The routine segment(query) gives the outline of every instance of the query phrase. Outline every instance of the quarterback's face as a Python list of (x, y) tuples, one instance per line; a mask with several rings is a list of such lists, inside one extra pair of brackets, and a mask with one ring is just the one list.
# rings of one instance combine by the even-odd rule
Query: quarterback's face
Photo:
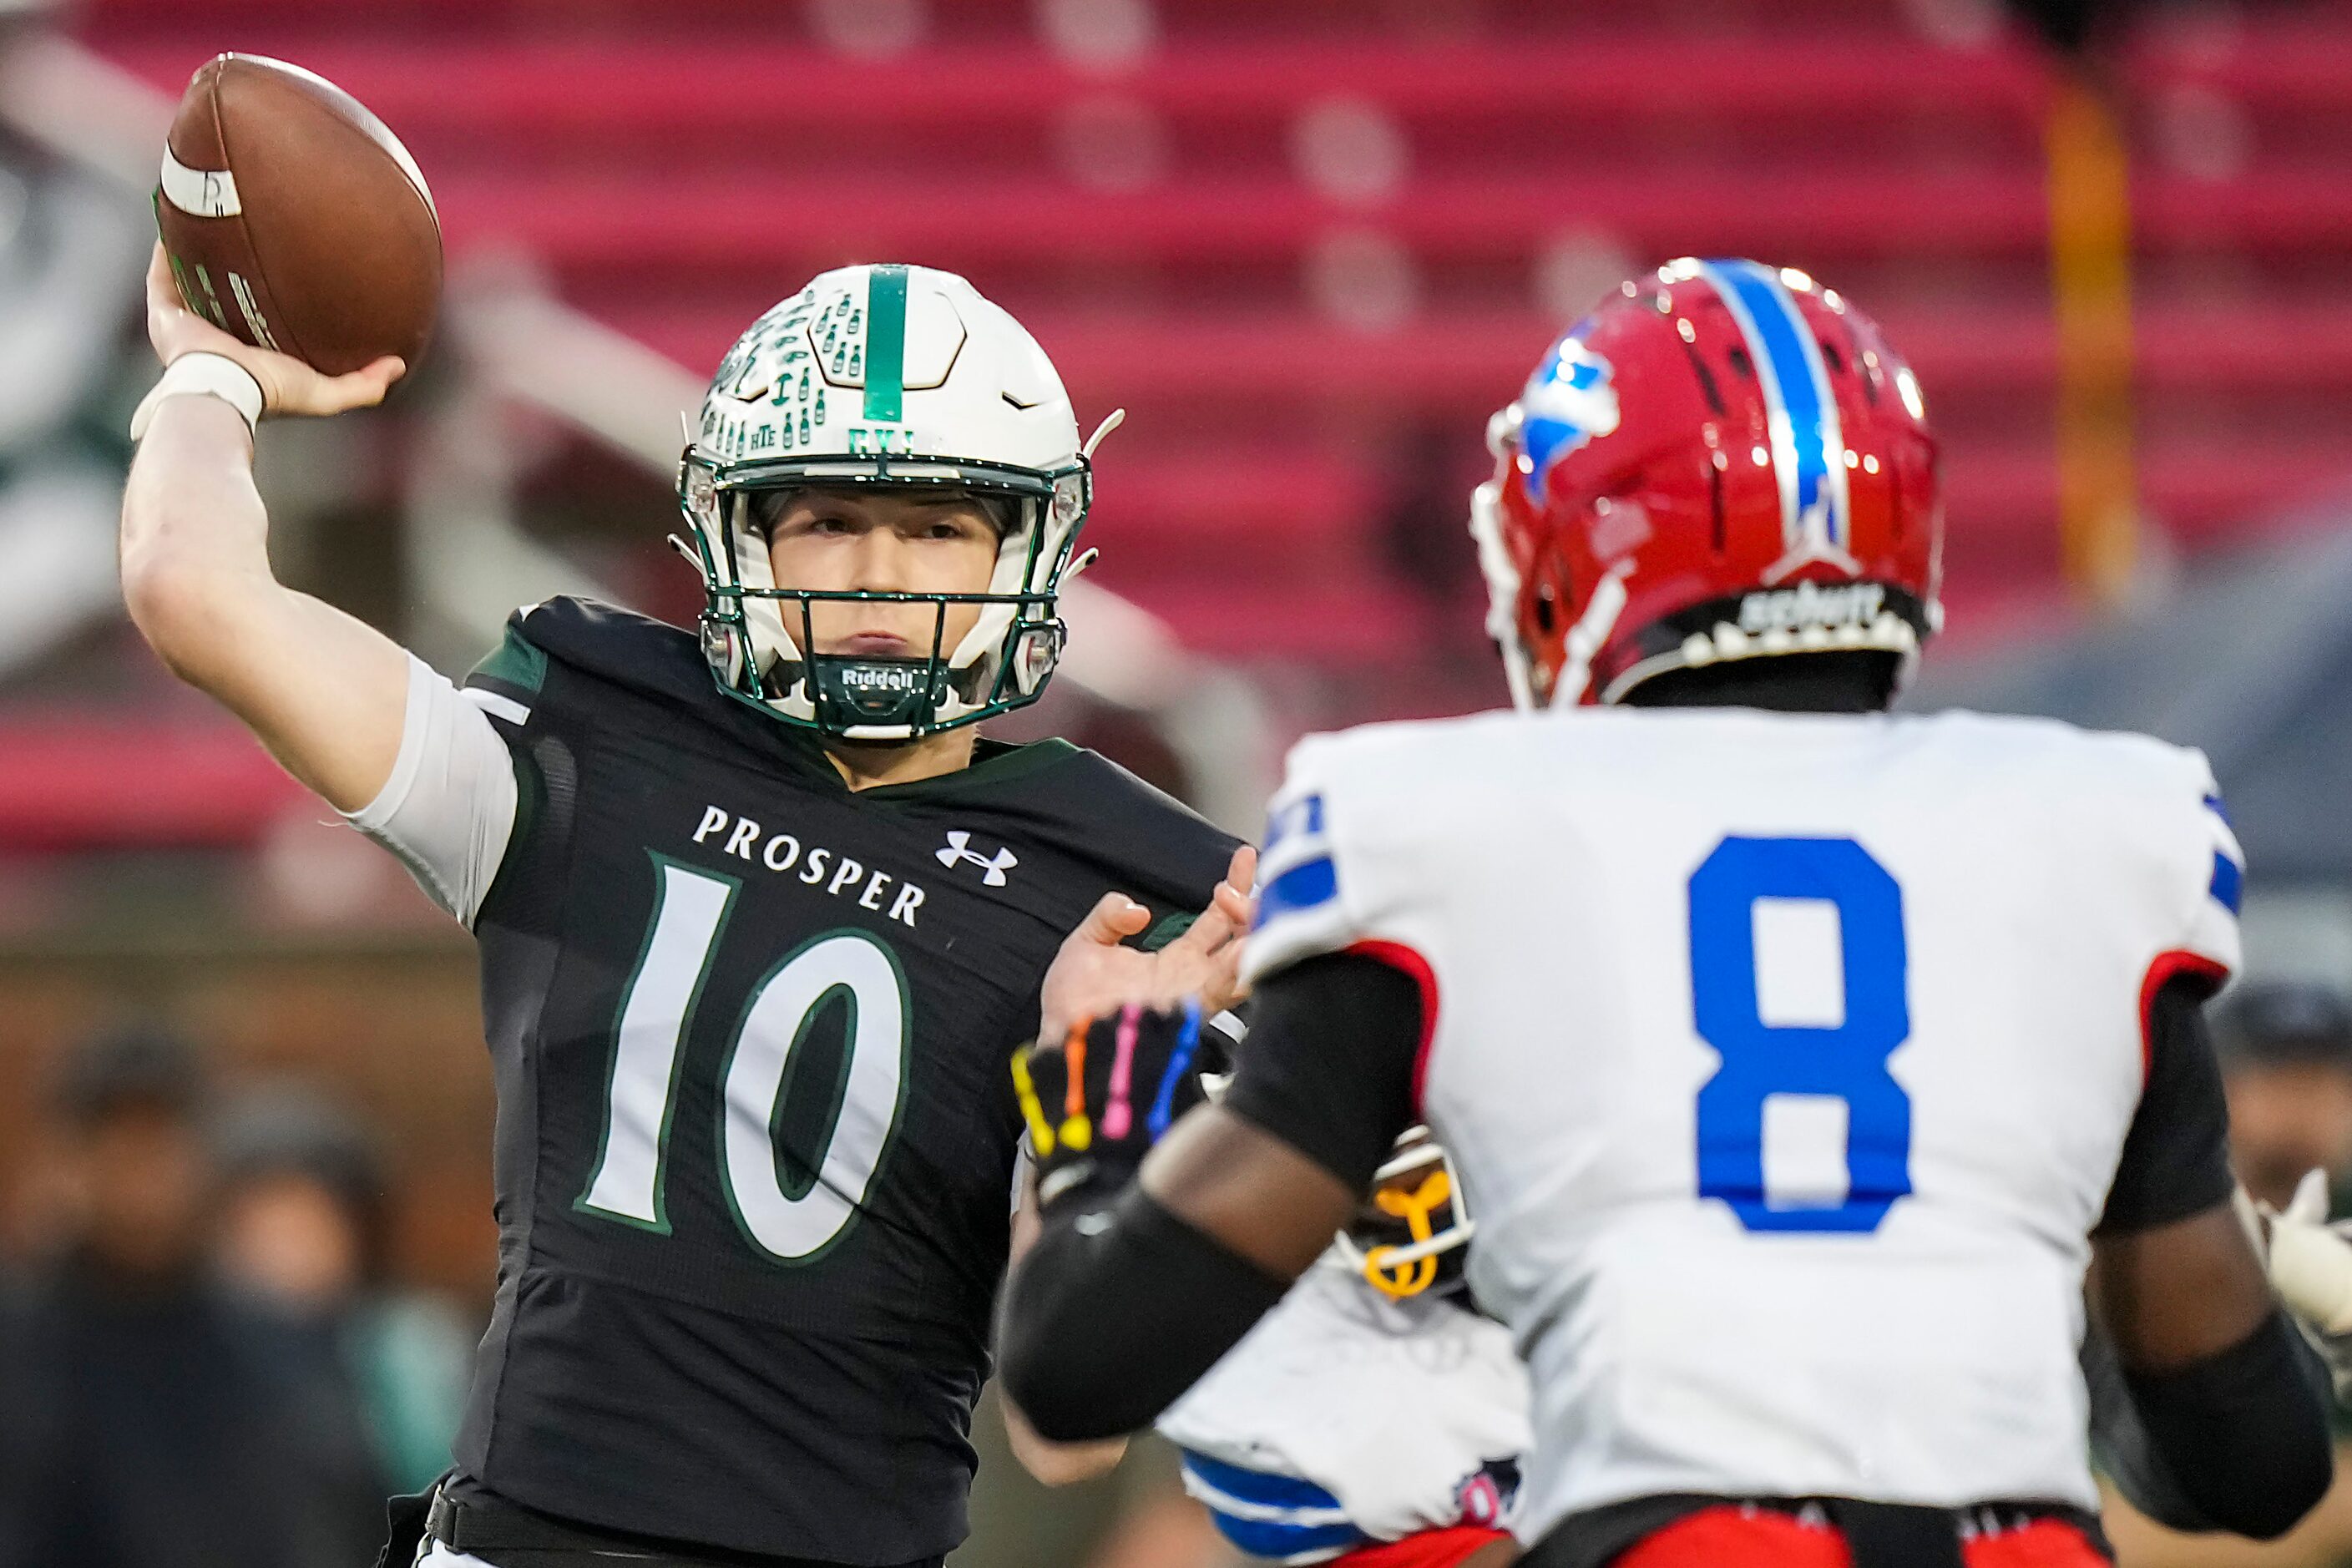
[[(977, 594), (988, 592), (999, 549), (999, 534), (991, 515), (972, 499), (813, 489), (795, 493), (777, 502), (766, 527), (772, 577), (778, 587), (824, 592)], [(931, 655), (938, 610), (926, 604), (819, 601), (811, 607), (811, 629), (816, 653), (865, 658), (923, 658)], [(951, 652), (976, 623), (982, 606), (958, 603), (948, 606), (940, 654)], [(801, 634), (795, 606), (780, 606), (796, 640)]]

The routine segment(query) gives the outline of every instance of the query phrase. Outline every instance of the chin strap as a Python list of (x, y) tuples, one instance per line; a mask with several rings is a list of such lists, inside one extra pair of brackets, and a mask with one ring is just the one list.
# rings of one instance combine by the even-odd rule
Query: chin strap
[[(1517, 605), (1520, 577), (1501, 535), (1498, 485), (1491, 479), (1477, 486), (1472, 493), (1468, 528), (1489, 595), (1485, 626), (1502, 662), (1514, 708), (1529, 712), (1543, 706), (1534, 695), (1530, 659), (1517, 626)], [(1489, 444), (1494, 446), (1501, 422), (1517, 417), (1517, 405), (1497, 413), (1489, 424)]]
[(1572, 708), (1580, 702), (1591, 679), (1591, 661), (1604, 647), (1629, 599), (1623, 584), (1634, 564), (1630, 560), (1622, 562), (1597, 584), (1584, 614), (1570, 630), (1565, 639), (1565, 656), (1549, 702), (1553, 708)]

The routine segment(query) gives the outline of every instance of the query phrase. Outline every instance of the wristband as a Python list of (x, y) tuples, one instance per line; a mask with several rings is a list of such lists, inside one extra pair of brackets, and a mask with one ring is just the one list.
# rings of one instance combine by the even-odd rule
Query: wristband
[(206, 352), (194, 352), (175, 358), (133, 414), (130, 433), (134, 441), (142, 438), (159, 405), (169, 397), (186, 395), (214, 395), (237, 410), (251, 434), (264, 411), (265, 400), (259, 382), (249, 371), (226, 355)]

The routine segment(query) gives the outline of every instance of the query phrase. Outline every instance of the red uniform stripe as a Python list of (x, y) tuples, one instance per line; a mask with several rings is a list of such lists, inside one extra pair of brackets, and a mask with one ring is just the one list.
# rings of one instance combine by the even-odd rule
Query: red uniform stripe
[(2217, 989), (2230, 975), (2227, 968), (2212, 959), (2184, 950), (2174, 950), (2159, 954), (2150, 964), (2144, 978), (2139, 999), (2139, 1016), (2142, 1042), (2144, 1083), (2153, 1066), (2152, 1008), (2158, 994), (2169, 981), (2185, 974), (2202, 975)]
[(1505, 1531), (1484, 1527), (1460, 1526), (1415, 1533), (1394, 1542), (1379, 1542), (1352, 1551), (1333, 1561), (1328, 1568), (1453, 1568), (1475, 1552), (1494, 1543), (1510, 1539)]
[(1418, 951), (1405, 944), (1390, 941), (1364, 940), (1352, 944), (1344, 951), (1374, 959), (1410, 976), (1420, 989), (1422, 1007), (1421, 1029), (1412, 1074), (1412, 1100), (1416, 1115), (1421, 1115), (1432, 1043), (1438, 1020), (1439, 996), (1437, 982), (1432, 966)]

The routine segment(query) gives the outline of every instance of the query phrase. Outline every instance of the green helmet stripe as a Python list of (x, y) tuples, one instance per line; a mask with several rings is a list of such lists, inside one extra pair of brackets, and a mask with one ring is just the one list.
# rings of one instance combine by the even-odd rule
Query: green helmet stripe
[(863, 412), (865, 419), (895, 423), (902, 420), (908, 278), (908, 268), (902, 265), (875, 266), (869, 276), (867, 308), (868, 321)]

